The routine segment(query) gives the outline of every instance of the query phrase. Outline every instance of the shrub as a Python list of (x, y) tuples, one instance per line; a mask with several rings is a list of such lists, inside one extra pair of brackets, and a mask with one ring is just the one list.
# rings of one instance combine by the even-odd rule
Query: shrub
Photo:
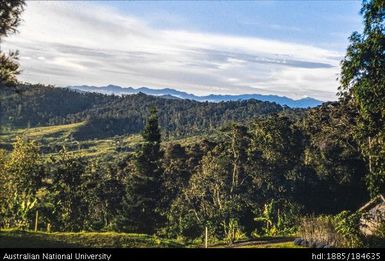
[(346, 247), (359, 247), (363, 246), (363, 241), (364, 237), (360, 229), (360, 224), (361, 214), (356, 212), (351, 214), (351, 213), (347, 211), (343, 211), (334, 217), (334, 222), (335, 228), (338, 234), (342, 236), (343, 240), (341, 243), (341, 246)]
[(257, 209), (254, 213), (258, 216), (253, 220), (261, 225), (261, 231), (255, 231), (251, 234), (255, 237), (261, 235), (269, 236), (286, 235), (291, 235), (295, 233), (297, 229), (298, 222), (297, 222), (300, 211), (300, 207), (298, 205), (286, 200), (276, 200), (272, 199), (269, 203), (266, 203), (262, 211)]
[(381, 222), (376, 231), (372, 236), (368, 237), (368, 246), (377, 248), (379, 247), (383, 248), (385, 245), (385, 222)]
[(314, 216), (303, 218), (298, 232), (302, 238), (311, 244), (320, 243), (336, 247), (359, 247), (363, 246), (363, 236), (359, 228), (360, 214), (358, 213), (351, 213), (347, 211), (344, 211), (335, 216), (325, 215), (314, 217)]
[(225, 238), (224, 238), (227, 243), (230, 244), (234, 243), (236, 241), (243, 240), (241, 239), (246, 239), (246, 234), (242, 232), (242, 230), (237, 219), (231, 218), (228, 223), (227, 225), (226, 222), (223, 222), (223, 225)]

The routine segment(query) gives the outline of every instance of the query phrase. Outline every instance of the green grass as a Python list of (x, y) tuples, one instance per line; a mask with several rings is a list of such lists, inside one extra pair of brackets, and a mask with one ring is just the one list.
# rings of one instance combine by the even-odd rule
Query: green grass
[(212, 245), (212, 247), (219, 248), (303, 248), (300, 246), (298, 246), (294, 244), (294, 237), (286, 236), (268, 236), (270, 237), (265, 236), (267, 237), (262, 237), (245, 240), (242, 241), (238, 241), (230, 245), (225, 242), (221, 241), (218, 242)]
[(303, 247), (295, 245), (294, 242), (281, 242), (277, 243), (271, 243), (250, 245), (242, 246), (238, 248), (303, 248)]
[(81, 122), (79, 123), (42, 127), (19, 129), (4, 131), (0, 134), (0, 148), (11, 149), (12, 145), (16, 139), (17, 136), (23, 136), (23, 137), (35, 140), (40, 144), (45, 156), (51, 156), (56, 154), (64, 147), (70, 152), (77, 156), (91, 157), (114, 156), (118, 156), (123, 153), (116, 148), (121, 147), (125, 149), (123, 151), (132, 149), (143, 140), (140, 135), (131, 135), (101, 139), (94, 139), (79, 141), (72, 139), (72, 135), (76, 132), (79, 127), (83, 126), (86, 122)]
[[(143, 140), (140, 134), (127, 135), (96, 139), (91, 139), (79, 141), (72, 138), (73, 134), (86, 122), (78, 122), (80, 123), (42, 127), (18, 129), (2, 131), (0, 134), (0, 147), (8, 150), (12, 150), (12, 145), (15, 141), (17, 136), (22, 136), (26, 138), (32, 139), (38, 142), (44, 155), (47, 157), (54, 156), (64, 147), (75, 156), (94, 157), (103, 157), (118, 158), (127, 154), (127, 151), (134, 151)], [(190, 137), (175, 139), (171, 138), (163, 142), (163, 146), (168, 146), (169, 144), (177, 142), (184, 146), (190, 145), (201, 142), (206, 137), (202, 136), (192, 136)]]
[(62, 232), (49, 233), (11, 230), (0, 231), (0, 248), (50, 248), (66, 248), (70, 247), (75, 248), (81, 247), (90, 248), (163, 248), (167, 247), (170, 248), (183, 247), (183, 245), (171, 239), (162, 239), (152, 236), (141, 234), (135, 234), (111, 232), (80, 232), (78, 233)]
[[(0, 248), (77, 248), (81, 247), (88, 248), (180, 248), (187, 247), (198, 248), (203, 247), (203, 243), (185, 244), (179, 241), (171, 239), (160, 238), (153, 236), (142, 234), (107, 232), (56, 232), (52, 233), (12, 230), (0, 230)], [(217, 244), (208, 247), (223, 248), (301, 248), (293, 244), (293, 240), (289, 239), (285, 240), (281, 238), (262, 238), (257, 241), (247, 241), (236, 243), (231, 246), (224, 244)]]
[(66, 139), (80, 127), (84, 125), (84, 121), (79, 123), (70, 124), (64, 125), (59, 125), (42, 127), (30, 128), (10, 130), (3, 132), (0, 136), (0, 142), (14, 142), (16, 137), (22, 135), (28, 137), (32, 139), (51, 139), (49, 138), (58, 139)]

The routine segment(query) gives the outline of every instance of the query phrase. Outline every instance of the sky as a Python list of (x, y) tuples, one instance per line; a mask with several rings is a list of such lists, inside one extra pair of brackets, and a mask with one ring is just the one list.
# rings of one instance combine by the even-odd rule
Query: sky
[(18, 79), (26, 82), (49, 84), (58, 86), (81, 85), (102, 86), (112, 84), (127, 87), (173, 88), (198, 95), (217, 94), (273, 94), (298, 99), (305, 97), (313, 97), (324, 101), (337, 99), (336, 95), (340, 61), (344, 56), (350, 34), (363, 28), (359, 12), (361, 4), (359, 0), (258, 1), (28, 1), (19, 32), (1, 43), (2, 50), (19, 50), (22, 73)]

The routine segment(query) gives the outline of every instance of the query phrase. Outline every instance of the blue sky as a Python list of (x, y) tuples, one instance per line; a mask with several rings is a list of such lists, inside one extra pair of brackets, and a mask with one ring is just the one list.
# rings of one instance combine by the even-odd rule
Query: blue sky
[(229, 94), (254, 93), (283, 95), (296, 99), (309, 96), (324, 100), (335, 100), (338, 84), (339, 62), (343, 58), (350, 33), (361, 30), (360, 1), (336, 1), (72, 1), (29, 1), (23, 17), (24, 21), (18, 34), (11, 37), (3, 44), (6, 49), (20, 49), (23, 72), (20, 80), (63, 86), (88, 84), (98, 86), (113, 84), (124, 86), (161, 88), (168, 87), (200, 95), (214, 93)]
[(352, 32), (361, 28), (361, 21), (359, 13), (362, 1), (356, 0), (320, 0), (316, 1), (312, 0), (296, 1), (287, 0), (275, 1), (265, 1), (257, 0), (255, 1), (127, 1), (119, 1), (99, 2), (100, 5), (114, 6), (123, 12), (140, 18), (144, 17), (152, 26), (164, 29), (181, 29), (206, 32), (245, 36), (254, 36), (266, 38), (314, 45), (344, 51), (347, 44), (347, 39)]

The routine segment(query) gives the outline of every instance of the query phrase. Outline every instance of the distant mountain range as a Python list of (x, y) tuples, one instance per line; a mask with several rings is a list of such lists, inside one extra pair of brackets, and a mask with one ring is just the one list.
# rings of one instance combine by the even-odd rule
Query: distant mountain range
[(74, 90), (86, 92), (93, 92), (107, 94), (113, 94), (117, 95), (132, 94), (143, 93), (148, 95), (159, 96), (170, 99), (188, 99), (203, 102), (207, 101), (212, 102), (246, 100), (253, 99), (263, 101), (273, 102), (283, 106), (287, 106), (293, 108), (304, 108), (315, 107), (323, 103), (322, 101), (309, 97), (296, 100), (283, 96), (271, 95), (251, 94), (229, 95), (217, 95), (213, 94), (205, 96), (199, 96), (169, 88), (159, 89), (153, 89), (146, 87), (137, 88), (127, 87), (122, 87), (114, 85), (104, 86), (100, 87), (83, 85), (81, 86), (70, 86), (66, 88)]

